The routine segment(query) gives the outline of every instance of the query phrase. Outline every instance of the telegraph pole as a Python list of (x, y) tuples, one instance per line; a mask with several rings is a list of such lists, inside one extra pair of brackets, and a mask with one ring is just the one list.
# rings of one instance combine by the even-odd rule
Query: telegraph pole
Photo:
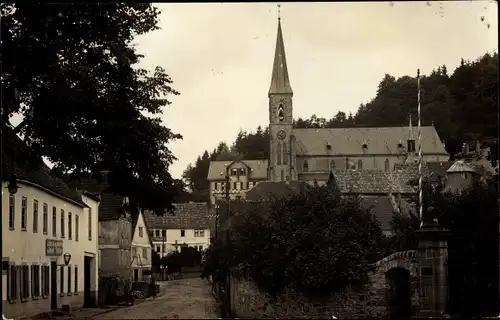
[[(228, 224), (230, 211), (229, 209), (230, 203), (229, 187), (230, 189), (229, 169), (229, 165), (226, 168), (226, 175), (225, 179), (226, 187), (225, 194), (226, 206), (225, 210), (226, 218), (226, 227), (225, 234), (226, 246), (229, 246), (230, 239), (229, 234), (229, 222)], [(226, 282), (226, 300), (227, 312), (227, 316), (230, 317), (231, 311), (231, 287), (230, 280), (231, 280), (229, 267), (227, 271)]]

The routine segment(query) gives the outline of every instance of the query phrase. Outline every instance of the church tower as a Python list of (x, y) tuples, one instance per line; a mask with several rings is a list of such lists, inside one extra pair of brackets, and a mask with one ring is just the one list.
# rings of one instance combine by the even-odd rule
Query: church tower
[(292, 180), (293, 174), (292, 170), (291, 145), (291, 139), (293, 124), (292, 101), (293, 92), (290, 85), (286, 60), (285, 51), (280, 20), (278, 17), (278, 26), (277, 39), (273, 66), (271, 83), (268, 95), (269, 99), (270, 142), (269, 174), (268, 179), (271, 181), (287, 181)]

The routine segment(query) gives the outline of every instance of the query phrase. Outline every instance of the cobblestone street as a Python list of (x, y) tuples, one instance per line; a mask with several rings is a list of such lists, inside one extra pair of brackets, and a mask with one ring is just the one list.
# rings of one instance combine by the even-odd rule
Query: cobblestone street
[(125, 307), (93, 317), (94, 320), (109, 319), (217, 319), (219, 316), (219, 309), (218, 304), (211, 292), (210, 284), (206, 281), (199, 278), (192, 278), (165, 282), (161, 284), (161, 296), (153, 300), (145, 301), (129, 307)]

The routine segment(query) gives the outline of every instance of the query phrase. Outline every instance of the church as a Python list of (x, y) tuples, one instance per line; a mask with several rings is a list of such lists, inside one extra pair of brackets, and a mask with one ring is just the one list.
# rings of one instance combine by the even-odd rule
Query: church
[[(293, 92), (289, 77), (280, 18), (278, 20), (277, 36), (270, 88), (268, 94), (269, 101), (270, 155), (268, 160), (260, 160), (246, 159), (234, 161), (211, 161), (207, 179), (210, 184), (211, 203), (215, 204), (216, 200), (226, 196), (226, 176), (229, 180), (229, 195), (231, 199), (245, 198), (245, 193), (261, 182), (281, 182), (304, 181), (310, 183), (316, 181), (321, 184), (327, 181), (331, 171), (337, 179), (346, 175), (356, 175), (386, 176), (393, 171), (396, 164), (416, 163), (419, 148), (417, 136), (417, 128), (412, 128), (411, 124), (403, 127), (374, 127), (299, 129), (293, 127)], [(423, 126), (421, 130), (423, 162), (441, 162), (449, 160), (449, 156), (434, 126)]]

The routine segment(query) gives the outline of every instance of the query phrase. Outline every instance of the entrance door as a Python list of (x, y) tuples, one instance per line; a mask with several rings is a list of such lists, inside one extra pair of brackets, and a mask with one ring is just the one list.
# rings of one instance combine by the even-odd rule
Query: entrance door
[(96, 301), (92, 301), (91, 286), (91, 267), (93, 258), (85, 255), (84, 260), (84, 284), (83, 282), (84, 290), (84, 306), (87, 307), (92, 307)]
[(51, 261), (50, 274), (50, 278), (51, 286), (50, 284), (51, 292), (51, 309), (53, 310), (57, 310), (57, 265), (56, 261)]
[(410, 274), (408, 270), (399, 267), (388, 270), (386, 274), (386, 280), (388, 283), (388, 307), (389, 319), (407, 319), (411, 317), (411, 293)]
[(134, 282), (138, 282), (138, 273), (139, 275), (138, 269), (134, 269)]

